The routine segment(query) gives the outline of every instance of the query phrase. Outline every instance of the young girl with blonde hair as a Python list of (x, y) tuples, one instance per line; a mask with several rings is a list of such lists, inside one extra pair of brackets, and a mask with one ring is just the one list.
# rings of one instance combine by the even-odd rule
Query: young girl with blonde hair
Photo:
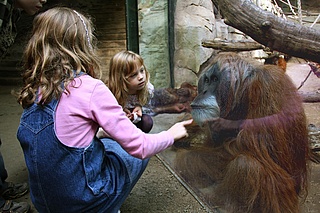
[[(157, 134), (145, 134), (128, 119), (112, 93), (101, 80), (95, 79), (100, 68), (94, 40), (92, 23), (88, 17), (75, 10), (63, 7), (55, 7), (35, 17), (33, 25), (33, 31), (24, 53), (24, 62), (23, 86), (18, 100), (24, 109), (17, 134), (23, 150), (29, 174), (30, 194), (33, 203), (38, 212), (106, 212), (111, 213), (118, 212), (122, 204), (145, 169), (149, 158), (172, 145), (174, 141), (187, 136), (185, 125), (191, 124), (192, 120), (177, 123), (167, 130)], [(95, 135), (100, 126), (111, 138), (98, 139)]]
[(107, 83), (108, 87), (114, 95), (118, 102), (123, 108), (128, 118), (135, 123), (138, 128), (147, 133), (151, 130), (153, 125), (153, 121), (150, 115), (142, 113), (142, 107), (145, 106), (152, 96), (153, 94), (153, 85), (149, 81), (149, 73), (146, 68), (144, 64), (143, 60), (141, 56), (131, 51), (121, 51), (113, 56), (110, 61), (109, 77)]

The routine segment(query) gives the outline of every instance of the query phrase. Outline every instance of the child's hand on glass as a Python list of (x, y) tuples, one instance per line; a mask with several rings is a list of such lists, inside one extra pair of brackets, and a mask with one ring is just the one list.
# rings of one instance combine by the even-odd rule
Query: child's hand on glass
[(173, 136), (175, 141), (176, 141), (180, 139), (188, 136), (187, 130), (185, 126), (190, 125), (193, 121), (193, 119), (188, 119), (190, 120), (184, 120), (186, 121), (179, 122), (175, 124), (170, 128), (168, 130), (169, 133)]

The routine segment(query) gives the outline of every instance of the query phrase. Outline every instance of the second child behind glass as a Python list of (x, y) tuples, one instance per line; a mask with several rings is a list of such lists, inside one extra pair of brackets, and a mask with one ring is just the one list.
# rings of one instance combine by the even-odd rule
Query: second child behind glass
[(149, 81), (149, 73), (146, 68), (144, 64), (143, 60), (141, 56), (131, 51), (121, 51), (113, 56), (110, 62), (109, 76), (107, 84), (109, 88), (116, 98), (118, 102), (122, 107), (128, 118), (139, 128), (146, 133), (150, 132), (153, 126), (153, 121), (150, 115), (143, 113), (142, 107), (146, 105), (150, 99), (153, 93), (153, 85)]

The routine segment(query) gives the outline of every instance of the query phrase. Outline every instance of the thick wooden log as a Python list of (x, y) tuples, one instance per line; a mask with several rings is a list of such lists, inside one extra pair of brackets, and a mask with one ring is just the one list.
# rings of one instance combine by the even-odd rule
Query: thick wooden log
[(320, 102), (320, 93), (316, 92), (299, 92), (303, 100), (303, 102), (308, 103), (313, 103)]
[(205, 40), (201, 42), (203, 47), (211, 48), (219, 50), (228, 51), (236, 51), (234, 52), (243, 51), (250, 51), (255, 50), (262, 49), (266, 48), (264, 46), (254, 41), (236, 41), (218, 40)]
[(221, 12), (225, 21), (225, 23), (235, 28), (248, 35), (259, 43), (273, 50), (297, 57), (320, 63), (320, 31), (315, 29), (292, 22), (276, 16), (270, 12), (263, 10), (248, 0), (213, 0), (213, 2)]

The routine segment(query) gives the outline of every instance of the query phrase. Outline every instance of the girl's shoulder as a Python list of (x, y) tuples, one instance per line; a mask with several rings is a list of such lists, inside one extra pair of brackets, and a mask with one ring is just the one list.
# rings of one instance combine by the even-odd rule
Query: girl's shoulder
[(78, 77), (75, 78), (75, 81), (78, 83), (83, 82), (81, 83), (85, 83), (89, 85), (95, 85), (99, 84), (98, 85), (102, 84), (105, 85), (102, 81), (102, 80), (91, 77), (90, 75), (85, 74), (83, 75), (82, 75)]
[(72, 90), (75, 90), (79, 92), (91, 92), (97, 89), (98, 88), (107, 89), (107, 87), (100, 79), (96, 79), (88, 75), (81, 75), (81, 76), (74, 78), (74, 80), (69, 84), (69, 88)]

